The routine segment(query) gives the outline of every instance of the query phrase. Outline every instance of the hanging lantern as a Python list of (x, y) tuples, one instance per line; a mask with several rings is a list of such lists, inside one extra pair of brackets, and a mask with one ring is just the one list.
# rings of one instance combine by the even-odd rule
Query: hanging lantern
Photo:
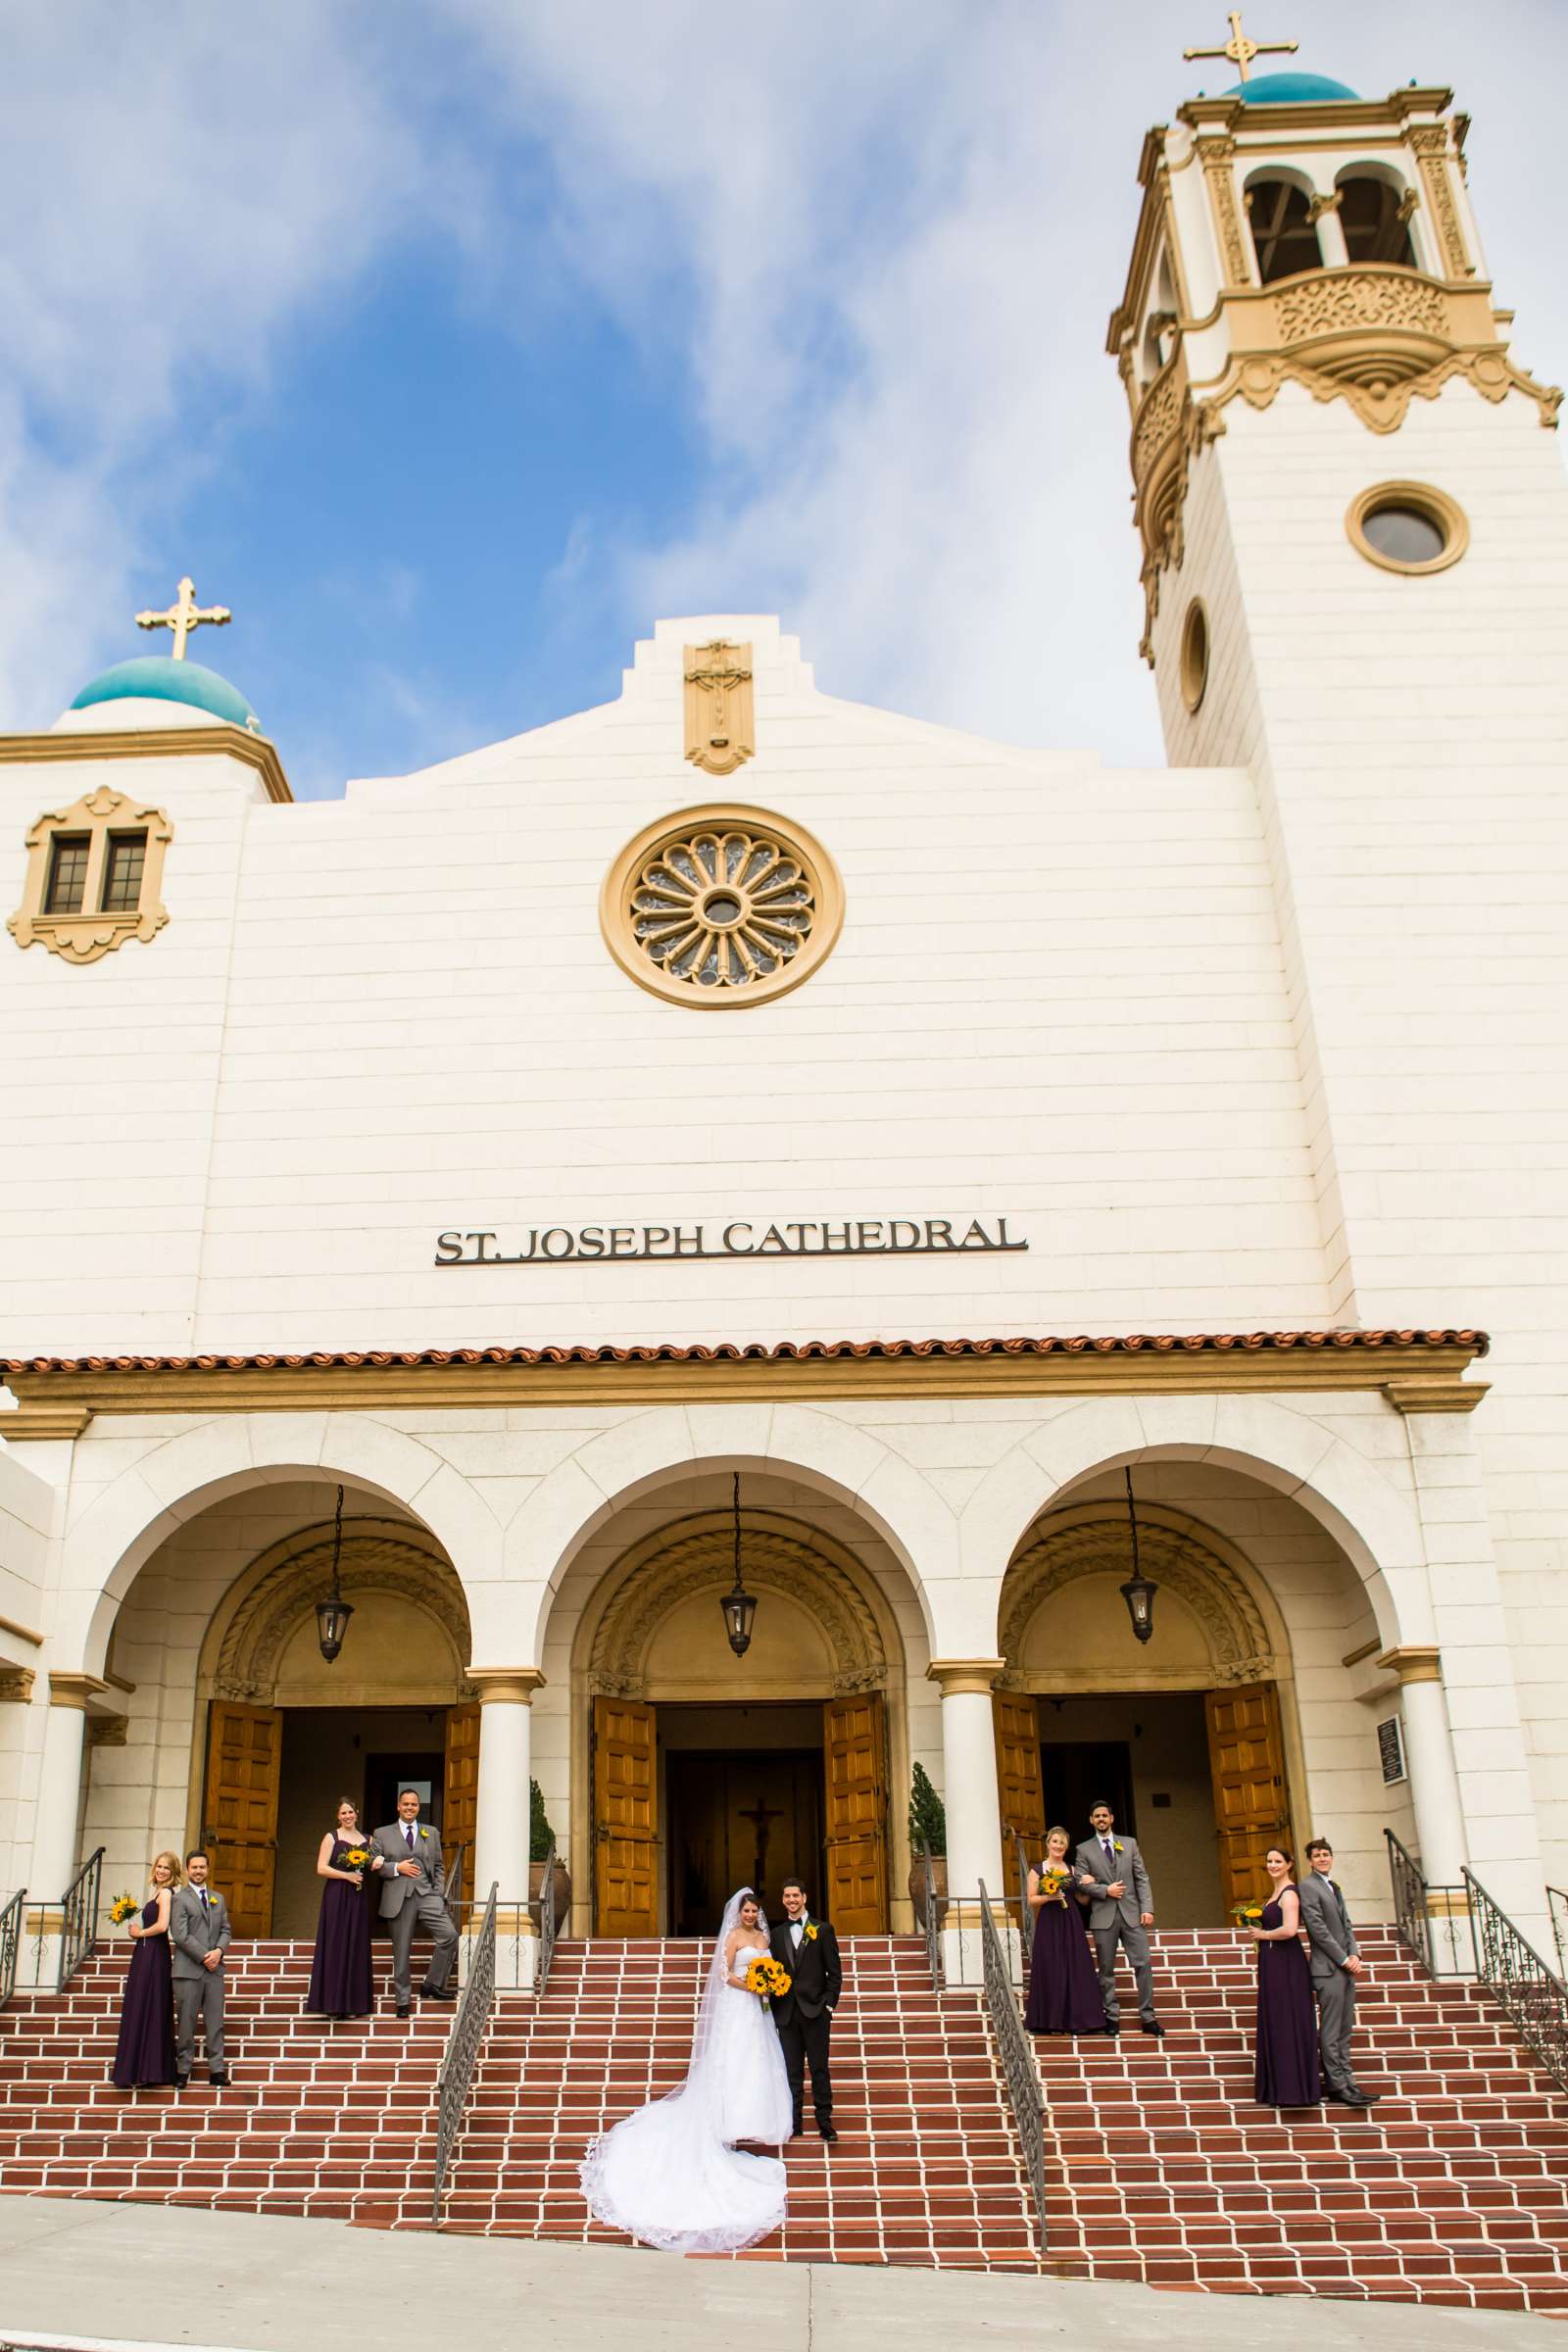
[(340, 1589), (340, 1564), (344, 1491), (341, 1485), (337, 1488), (331, 1566), (331, 1590), (329, 1595), (316, 1604), (320, 1655), (329, 1664), (335, 1661), (341, 1650), (349, 1620), (353, 1613), (352, 1605), (343, 1600)]
[(1139, 1642), (1147, 1644), (1152, 1638), (1153, 1606), (1157, 1586), (1154, 1581), (1143, 1575), (1140, 1566), (1139, 1542), (1130, 1467), (1125, 1473), (1130, 1524), (1133, 1573), (1119, 1588), (1128, 1607), (1134, 1633)]
[(734, 1582), (732, 1589), (720, 1597), (729, 1646), (737, 1657), (743, 1656), (750, 1645), (758, 1599), (746, 1591), (742, 1576), (741, 1553), (740, 1481), (738, 1472), (733, 1479), (732, 1515)]

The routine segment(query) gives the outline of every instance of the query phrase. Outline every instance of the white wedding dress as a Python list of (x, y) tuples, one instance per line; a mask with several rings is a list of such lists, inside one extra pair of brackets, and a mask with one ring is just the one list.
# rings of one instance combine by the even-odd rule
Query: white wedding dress
[[(787, 2205), (784, 2162), (736, 2152), (738, 2140), (782, 2144), (792, 2135), (792, 2103), (782, 2050), (767, 2003), (726, 1981), (724, 1950), (749, 1888), (729, 1899), (710, 1967), (685, 2082), (678, 2090), (634, 2112), (591, 2145), (580, 2174), (585, 2199), (597, 2219), (655, 2248), (685, 2253), (735, 2251), (760, 2241), (782, 2226)], [(764, 1921), (736, 1953), (735, 1970), (769, 1950)]]

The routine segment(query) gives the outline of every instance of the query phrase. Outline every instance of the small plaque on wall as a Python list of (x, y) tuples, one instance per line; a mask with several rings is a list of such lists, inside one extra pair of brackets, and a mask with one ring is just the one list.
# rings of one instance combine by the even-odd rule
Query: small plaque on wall
[(1400, 1718), (1396, 1715), (1378, 1723), (1377, 1734), (1384, 1786), (1392, 1786), (1405, 1781), (1407, 1777), (1403, 1749)]

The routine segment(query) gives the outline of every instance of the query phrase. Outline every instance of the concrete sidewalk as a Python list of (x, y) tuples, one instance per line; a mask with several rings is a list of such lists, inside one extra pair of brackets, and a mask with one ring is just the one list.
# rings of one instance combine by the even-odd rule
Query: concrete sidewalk
[[(1224, 2352), (1224, 2347), (1296, 2347), (1309, 2330), (1314, 2352), (1385, 2347), (1437, 2352), (1565, 2352), (1561, 2323), (1527, 2315), (1318, 2300), (1193, 2295), (1125, 2285), (926, 2270), (685, 2261), (627, 2248), (587, 2248), (512, 2239), (385, 2234), (327, 2221), (0, 2195), (0, 2352), (50, 2342), (199, 2348), (215, 2352), (384, 2352), (406, 2334), (463, 2344), (464, 2352), (517, 2352), (521, 2343), (548, 2344), (551, 2352), (605, 2352), (607, 2341), (635, 2339), (640, 2352), (732, 2352), (737, 2340), (766, 2339), (771, 2352), (906, 2352), (923, 2341), (984, 2340), (986, 2348), (1160, 2346), (1163, 2352)], [(396, 2280), (401, 2268), (417, 2302), (399, 2303)]]

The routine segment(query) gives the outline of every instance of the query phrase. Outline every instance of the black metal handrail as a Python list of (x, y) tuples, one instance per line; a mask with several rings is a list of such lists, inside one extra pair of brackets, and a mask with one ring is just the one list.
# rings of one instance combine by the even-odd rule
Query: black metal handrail
[(935, 1986), (941, 1991), (944, 1982), (943, 1953), (934, 1864), (928, 1842), (923, 1836), (918, 1843), (924, 1882), (924, 1931), (927, 1960)]
[(461, 1934), (463, 1926), (463, 1892), (466, 1857), (468, 1849), (466, 1841), (460, 1841), (455, 1845), (453, 1868), (445, 1886), (444, 1900), (449, 1914)]
[[(1028, 1889), (1029, 1863), (1023, 1835), (1014, 1827), (1012, 1833), (1014, 1862), (1021, 1920), (1027, 1925), (1029, 1918)], [(1025, 1936), (1022, 1956), (1024, 1968), (1027, 1972), (1029, 1956), (1029, 1938)]]
[(1476, 1976), (1478, 1964), (1467, 1891), (1462, 1882), (1433, 1883), (1425, 1880), (1419, 1864), (1391, 1829), (1384, 1832), (1390, 1867), (1396, 1934), (1434, 1979)]
[(557, 1927), (555, 1893), (555, 1875), (557, 1847), (553, 1838), (544, 1865), (539, 1897), (539, 1915), (535, 1980), (535, 1997), (543, 1995), (547, 1984), (557, 1939)]
[(101, 1845), (81, 1866), (61, 1899), (62, 1930), (57, 1989), (64, 1990), (97, 1941), (101, 1891), (101, 1877), (105, 1848)]
[(1045, 2168), (1044, 2094), (1034, 2053), (1025, 2030), (1011, 1980), (1011, 1972), (999, 1936), (984, 1882), (979, 1883), (979, 1898), (984, 1997), (1000, 2054), (1011, 2110), (1036, 2208), (1040, 2251), (1044, 2254), (1048, 2243)]
[(26, 1889), (23, 1887), (12, 1895), (0, 1912), (0, 2008), (4, 2007), (14, 1994), (23, 1931), (24, 1908)]
[(1478, 1973), (1541, 2065), (1562, 2088), (1568, 2089), (1568, 1989), (1467, 1867), (1463, 1872), (1478, 1961)]
[(1557, 1972), (1559, 1978), (1568, 1981), (1568, 1961), (1565, 1957), (1565, 1924), (1568, 1920), (1568, 1892), (1548, 1885), (1545, 1889), (1558, 1965)]
[(437, 2086), (437, 2139), (431, 2214), (433, 2226), (440, 2228), (447, 2175), (461, 2130), (468, 2092), (493, 2007), (495, 1987), (498, 1882), (492, 1882), (481, 1930), (470, 1953), (467, 1977), (454, 2021)]

